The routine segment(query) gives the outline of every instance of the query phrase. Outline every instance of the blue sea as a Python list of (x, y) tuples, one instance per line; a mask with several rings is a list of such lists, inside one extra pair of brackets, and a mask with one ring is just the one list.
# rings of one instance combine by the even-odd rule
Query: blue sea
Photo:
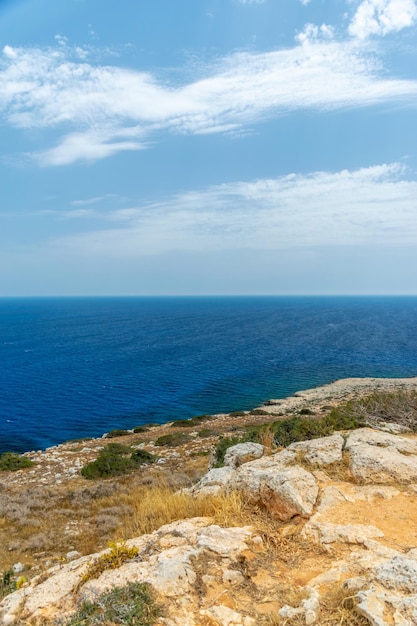
[(42, 449), (69, 439), (99, 435), (113, 428), (131, 428), (149, 422), (159, 423), (204, 413), (214, 413), (253, 408), (268, 399), (288, 396), (299, 390), (321, 385), (345, 377), (404, 377), (417, 375), (417, 297), (146, 297), (98, 298), (0, 298), (0, 452), (7, 450), (24, 451)]

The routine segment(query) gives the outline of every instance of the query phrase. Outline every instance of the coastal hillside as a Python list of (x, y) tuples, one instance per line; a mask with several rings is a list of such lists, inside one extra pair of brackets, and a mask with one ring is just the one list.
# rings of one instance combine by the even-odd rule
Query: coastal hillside
[(201, 416), (160, 426), (149, 425), (138, 432), (114, 431), (99, 439), (73, 442), (24, 456), (31, 464), (15, 471), (5, 469), (0, 475), (1, 500), (0, 521), (2, 588), (0, 623), (51, 625), (126, 624), (149, 626), (235, 626), (323, 624), (334, 625), (414, 626), (417, 621), (417, 379), (347, 379), (282, 400), (273, 400), (253, 411), (214, 416)]

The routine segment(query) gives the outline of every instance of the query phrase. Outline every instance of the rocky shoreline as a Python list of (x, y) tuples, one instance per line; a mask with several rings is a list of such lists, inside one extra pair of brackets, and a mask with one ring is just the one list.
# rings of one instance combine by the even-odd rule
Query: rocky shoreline
[[(220, 434), (249, 424), (264, 423), (269, 415), (277, 419), (296, 412), (308, 409), (315, 413), (323, 413), (339, 403), (377, 391), (383, 390), (387, 391), (417, 389), (417, 377), (409, 378), (351, 378), (341, 379), (325, 385), (305, 390), (297, 391), (294, 395), (281, 399), (271, 399), (250, 411), (241, 411), (213, 415), (209, 425), (211, 429), (216, 428)], [(66, 442), (41, 450), (27, 452), (23, 455), (32, 459), (36, 464), (31, 470), (24, 470), (25, 484), (56, 485), (79, 478), (81, 467), (93, 459), (99, 450), (109, 441), (105, 432), (102, 437)], [(158, 426), (152, 426), (147, 433), (140, 435), (149, 451), (161, 455), (161, 449), (153, 445), (155, 440), (172, 431), (172, 421)], [(22, 473), (16, 472), (7, 476), (7, 484), (18, 484)], [(196, 445), (185, 446), (185, 450), (191, 452), (201, 446), (201, 442), (196, 441)], [(132, 437), (120, 437), (118, 441), (129, 443), (134, 434), (132, 430)], [(167, 458), (172, 457), (172, 451), (166, 451)], [(210, 437), (203, 444), (211, 442)]]
[[(417, 536), (414, 529), (417, 516), (417, 436), (399, 425), (390, 424), (389, 432), (364, 428), (295, 444), (277, 451), (260, 444), (240, 444), (228, 450), (223, 468), (209, 470), (209, 456), (220, 437), (240, 434), (247, 427), (300, 415), (322, 417), (340, 403), (378, 391), (417, 391), (417, 377), (392, 379), (344, 379), (282, 399), (273, 399), (251, 411), (215, 415), (201, 427), (170, 423), (120, 437), (115, 441), (159, 455), (156, 463), (127, 476), (109, 480), (87, 481), (80, 474), (80, 468), (112, 440), (101, 438), (61, 444), (48, 449), (27, 454), (36, 462), (32, 468), (0, 474), (0, 571), (21, 563), (28, 582), (0, 602), (0, 623), (44, 623), (73, 611), (81, 598), (133, 580), (148, 580), (165, 601), (165, 616), (155, 623), (162, 626), (254, 626), (260, 624), (334, 624), (385, 626), (416, 626)], [(123, 528), (123, 521), (135, 515), (130, 492), (158, 485), (161, 479), (190, 494), (192, 500), (225, 494), (232, 488), (242, 494), (246, 509), (236, 512), (236, 523), (227, 528), (208, 518), (189, 519), (166, 525), (149, 535), (125, 535), (143, 556), (85, 585), (82, 596), (77, 593), (89, 562), (100, 557), (96, 553)], [(357, 621), (336, 621), (336, 604), (330, 611), (335, 593), (350, 597), (359, 611)], [(156, 446), (157, 438), (185, 433), (186, 441), (174, 447)], [(28, 622), (19, 622), (21, 609)]]

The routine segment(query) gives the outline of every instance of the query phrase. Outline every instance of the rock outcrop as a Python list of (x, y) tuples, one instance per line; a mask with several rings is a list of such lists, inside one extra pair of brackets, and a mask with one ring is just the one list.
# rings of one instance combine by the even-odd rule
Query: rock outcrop
[[(395, 435), (366, 428), (291, 445), (287, 449), (268, 455), (262, 446), (244, 444), (235, 446), (226, 454), (226, 467), (210, 470), (190, 491), (195, 498), (234, 490), (242, 493), (246, 501), (268, 514), (276, 526), (259, 530), (254, 524), (224, 528), (214, 524), (210, 518), (197, 518), (175, 522), (147, 535), (132, 539), (126, 545), (137, 548), (137, 555), (115, 569), (103, 571), (98, 577), (87, 581), (83, 578), (89, 566), (100, 554), (82, 557), (55, 567), (8, 596), (0, 603), (0, 624), (29, 623), (33, 620), (64, 619), (72, 614), (81, 600), (96, 598), (106, 590), (123, 585), (130, 581), (148, 582), (155, 590), (166, 610), (156, 623), (161, 626), (255, 626), (268, 623), (270, 614), (286, 623), (320, 624), (326, 617), (329, 595), (336, 588), (354, 600), (357, 612), (373, 626), (416, 626), (417, 620), (417, 440), (414, 435)], [(290, 597), (296, 587), (299, 598)]]

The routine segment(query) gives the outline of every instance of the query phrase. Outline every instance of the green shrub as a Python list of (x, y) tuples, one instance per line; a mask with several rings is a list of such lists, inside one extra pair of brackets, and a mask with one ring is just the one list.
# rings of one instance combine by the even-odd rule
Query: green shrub
[(195, 416), (189, 419), (182, 419), (173, 421), (172, 424), (173, 427), (194, 427), (198, 426), (202, 422), (207, 421), (212, 419), (212, 416), (207, 414)]
[(132, 459), (136, 464), (151, 463), (155, 461), (156, 457), (147, 451), (143, 449), (138, 449), (133, 452), (131, 456)]
[(105, 438), (114, 438), (123, 436), (131, 434), (128, 430), (122, 429), (114, 429), (110, 431), (105, 435)]
[(205, 428), (198, 431), (198, 435), (200, 438), (204, 438), (212, 436), (217, 435), (217, 433), (215, 430), (207, 428)]
[(111, 443), (101, 450), (96, 460), (86, 464), (81, 471), (82, 476), (89, 479), (107, 478), (125, 474), (134, 470), (140, 465), (144, 463), (152, 463), (157, 457), (144, 450), (132, 450), (132, 448), (116, 443)]
[(301, 415), (314, 415), (314, 411), (308, 408), (304, 408), (299, 411), (300, 416)]
[(330, 414), (319, 418), (304, 417), (298, 416), (288, 419), (278, 421), (271, 424), (270, 427), (274, 435), (275, 445), (285, 447), (292, 443), (312, 439), (328, 436), (339, 430), (348, 430), (364, 426), (363, 420), (351, 417), (347, 418), (341, 416), (337, 417)]
[(135, 426), (137, 427), (133, 428), (133, 433), (143, 433), (148, 431), (148, 428), (145, 426)]
[(350, 416), (334, 415), (330, 414), (319, 418), (295, 416), (291, 418), (254, 426), (248, 426), (245, 434), (239, 437), (236, 436), (231, 438), (221, 437), (215, 449), (215, 467), (221, 467), (224, 462), (224, 457), (227, 449), (233, 445), (249, 441), (264, 443), (265, 428), (272, 433), (275, 445), (279, 447), (286, 447), (292, 443), (331, 435), (335, 430), (347, 430), (360, 427), (364, 425), (363, 419)]
[(16, 453), (10, 452), (4, 452), (0, 457), (0, 471), (16, 471), (25, 468), (32, 467), (35, 463), (29, 458)]
[(351, 400), (332, 409), (330, 415), (332, 419), (342, 419), (346, 421), (359, 419), (370, 425), (376, 424), (379, 422), (392, 422), (399, 423), (407, 427), (413, 431), (417, 431), (417, 392), (413, 390), (404, 390), (400, 389), (395, 391), (384, 391), (378, 390), (362, 398)]
[(115, 588), (100, 595), (95, 602), (85, 601), (74, 615), (65, 622), (65, 626), (91, 626), (107, 624), (134, 626), (152, 626), (162, 614), (161, 608), (156, 602), (150, 586), (145, 583), (132, 582), (123, 587)]
[(172, 422), (171, 426), (174, 427), (193, 427), (197, 424), (190, 419), (180, 419)]
[(108, 542), (109, 550), (103, 553), (89, 564), (87, 569), (80, 581), (79, 586), (92, 579), (96, 579), (105, 571), (120, 568), (124, 563), (137, 557), (139, 552), (137, 546), (128, 547), (125, 540)]
[(12, 569), (3, 572), (0, 576), (0, 599), (16, 590), (16, 586), (15, 575)]
[(214, 468), (222, 467), (224, 463), (224, 459), (227, 449), (232, 446), (243, 442), (248, 440), (249, 434), (246, 438), (245, 436), (239, 437), (235, 436), (231, 438), (221, 436), (214, 451)]
[(229, 415), (231, 417), (241, 417), (246, 415), (247, 414), (243, 411), (232, 411), (234, 412), (230, 412)]
[[(383, 391), (378, 390), (366, 396), (345, 402), (333, 408), (328, 406), (322, 408), (332, 409), (327, 415), (317, 416), (308, 408), (300, 409), (299, 415), (265, 424), (247, 427), (247, 432), (243, 436), (230, 438), (224, 437), (220, 438), (215, 450), (215, 468), (223, 465), (226, 451), (230, 446), (249, 441), (262, 442), (264, 430), (268, 428), (274, 435), (274, 441), (277, 446), (285, 447), (295, 442), (328, 436), (339, 430), (349, 430), (375, 424), (379, 422), (395, 422), (406, 426), (411, 430), (417, 432), (417, 391), (411, 390)], [(269, 414), (262, 409), (256, 409), (250, 412), (251, 416)]]
[(164, 435), (158, 438), (155, 442), (155, 446), (160, 446), (175, 447), (188, 442), (193, 439), (190, 435), (185, 433), (178, 432), (175, 433)]

